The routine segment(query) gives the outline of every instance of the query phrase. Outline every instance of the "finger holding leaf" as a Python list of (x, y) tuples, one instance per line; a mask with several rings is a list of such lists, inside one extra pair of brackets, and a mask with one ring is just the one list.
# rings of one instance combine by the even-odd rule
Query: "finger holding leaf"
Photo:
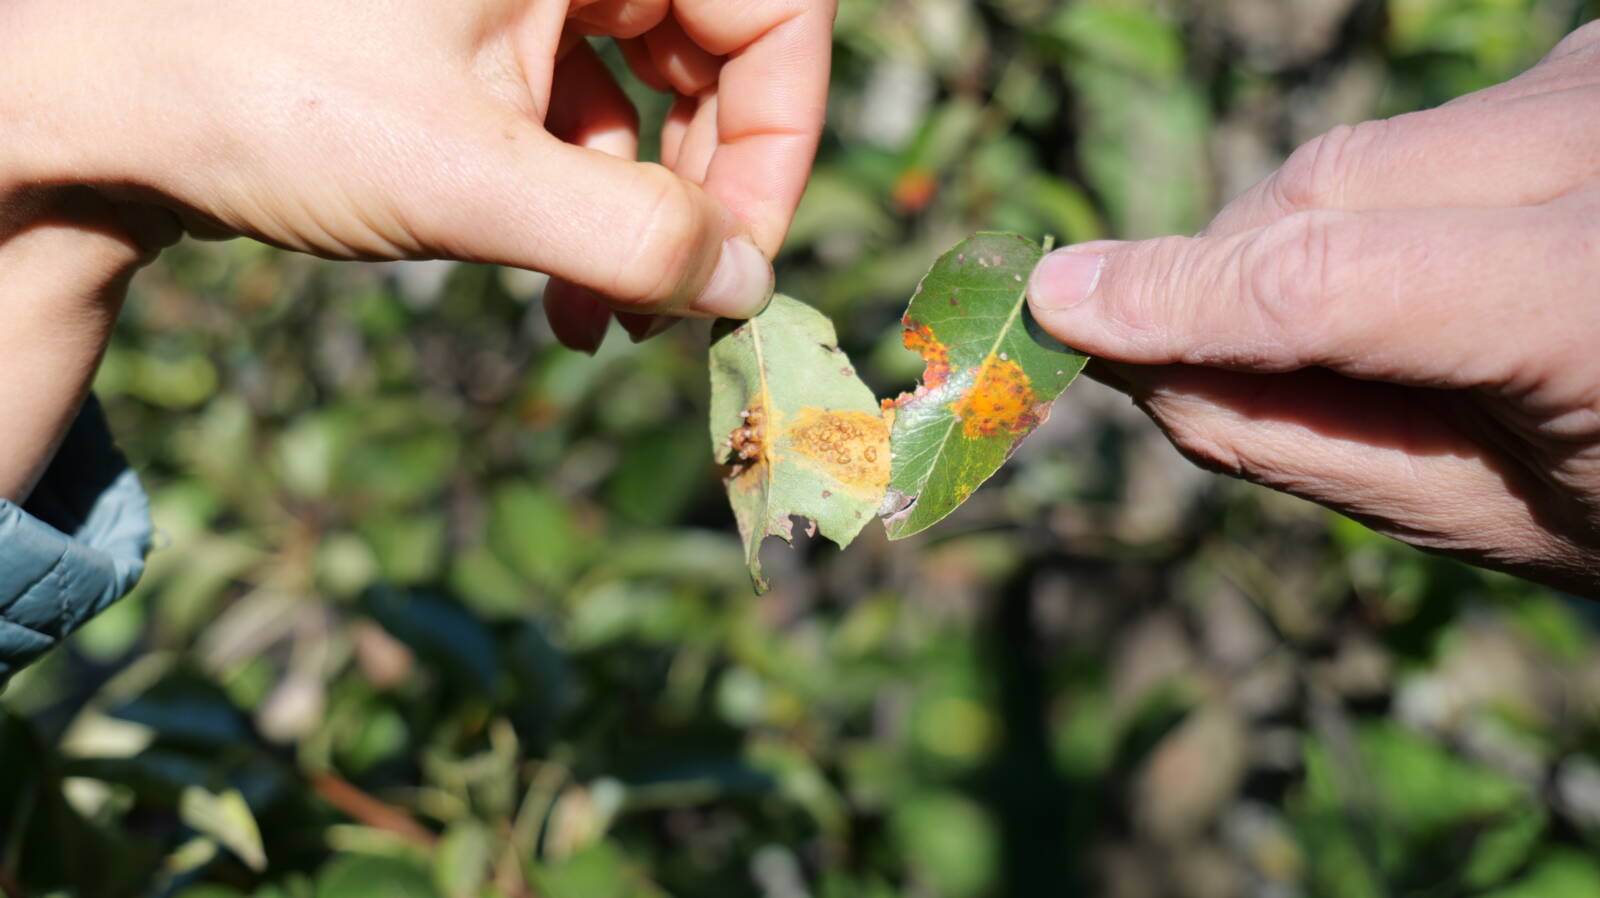
[(986, 233), (975, 236), (944, 255), (926, 276), (903, 319), (905, 345), (923, 356), (926, 370), (916, 391), (880, 403), (857, 375), (825, 316), (800, 302), (780, 295), (765, 312), (748, 322), (721, 324), (712, 348), (712, 434), (718, 461), (730, 466), (726, 483), (758, 590), (767, 588), (760, 572), (759, 548), (769, 535), (792, 541), (792, 516), (810, 519), (810, 527), (846, 547), (875, 515), (883, 515), (890, 539), (906, 538), (933, 526), (961, 506), (1048, 417), (1051, 404), (1083, 369), (1087, 359), (1041, 331), (1025, 305), (1027, 276), (1047, 250), (1018, 235)]

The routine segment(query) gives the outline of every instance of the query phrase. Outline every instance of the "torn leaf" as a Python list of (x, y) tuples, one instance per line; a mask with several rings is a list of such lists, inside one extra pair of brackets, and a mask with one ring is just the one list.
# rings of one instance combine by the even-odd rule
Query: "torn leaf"
[(916, 391), (884, 405), (894, 411), (892, 438), (894, 458), (890, 487), (882, 510), (891, 540), (921, 532), (949, 515), (1005, 463), (1021, 442), (1047, 418), (1051, 404), (1081, 371), (1088, 359), (1058, 342), (1038, 327), (1026, 305), (1026, 282), (1045, 251), (1031, 240), (1012, 234), (982, 233), (970, 238), (940, 259), (925, 277), (903, 320), (905, 345), (922, 355), (927, 369)]
[(769, 535), (793, 541), (791, 515), (808, 519), (812, 527), (842, 547), (851, 543), (881, 505), (890, 476), (889, 428), (878, 402), (838, 345), (834, 327), (825, 316), (799, 301), (780, 295), (756, 318), (746, 322), (719, 322), (711, 350), (712, 413), (711, 428), (717, 461), (730, 466), (726, 484), (758, 591), (766, 588), (759, 565), (759, 547)]

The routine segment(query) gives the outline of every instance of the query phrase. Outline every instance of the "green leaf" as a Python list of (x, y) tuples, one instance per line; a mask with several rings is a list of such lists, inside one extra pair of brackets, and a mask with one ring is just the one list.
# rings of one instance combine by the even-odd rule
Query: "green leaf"
[(177, 894), (176, 898), (246, 898), (245, 893), (241, 892), (234, 888), (217, 884), (203, 883), (185, 889)]
[(1171, 83), (1183, 75), (1186, 53), (1181, 32), (1178, 28), (1151, 12), (1097, 3), (1077, 3), (1063, 7), (1052, 24), (1052, 31), (1067, 42), (1075, 51), (1096, 61), (1158, 82)]
[(1026, 283), (1045, 250), (1030, 240), (1016, 235), (981, 233), (960, 244), (935, 263), (913, 299), (903, 321), (905, 345), (922, 355), (927, 366), (920, 387), (896, 401), (891, 439), (894, 455), (890, 488), (884, 508), (890, 539), (902, 539), (926, 529), (949, 515), (1002, 466), (1022, 441), (1048, 417), (1049, 407), (1085, 366), (1087, 357), (1064, 346), (1041, 330), (1026, 307)]
[(488, 877), (494, 847), (492, 834), (486, 824), (477, 820), (463, 820), (451, 825), (440, 840), (435, 857), (434, 882), (441, 893), (451, 898), (471, 898), (479, 894)]
[(565, 585), (582, 561), (585, 550), (584, 535), (567, 504), (554, 492), (544, 485), (512, 480), (497, 487), (491, 499), (490, 544), (506, 564), (537, 585), (554, 591)]
[(1487, 894), (1484, 898), (1575, 898), (1600, 894), (1600, 866), (1592, 859), (1577, 851), (1561, 848), (1552, 848), (1538, 861), (1527, 875), (1513, 885)]
[(896, 808), (891, 819), (891, 826), (897, 842), (907, 861), (926, 881), (940, 883), (940, 893), (951, 896), (978, 895), (992, 887), (998, 871), (999, 840), (993, 822), (981, 807), (957, 793), (945, 791), (929, 791), (912, 796)]
[(438, 898), (439, 894), (425, 873), (408, 863), (400, 860), (368, 855), (351, 854), (336, 858), (324, 867), (318, 877), (315, 893), (316, 898), (363, 898), (381, 895), (387, 898)]
[(1544, 834), (1548, 822), (1547, 815), (1538, 807), (1530, 805), (1507, 814), (1504, 822), (1487, 828), (1477, 837), (1472, 846), (1472, 853), (1461, 873), (1462, 883), (1470, 888), (1479, 889), (1496, 884), (1524, 865)]
[(196, 786), (184, 788), (180, 798), (179, 809), (181, 819), (197, 832), (214, 840), (227, 848), (254, 871), (265, 871), (267, 861), (259, 828), (246, 801), (236, 789), (215, 794)]
[(824, 315), (796, 300), (778, 295), (762, 314), (747, 322), (720, 323), (711, 350), (712, 413), (711, 428), (717, 461), (731, 466), (726, 484), (746, 549), (746, 559), (759, 591), (767, 588), (760, 571), (759, 548), (768, 535), (792, 541), (792, 516), (808, 517), (823, 534), (843, 547), (852, 542), (881, 504), (889, 478), (888, 428), (877, 400), (838, 345), (833, 325)]
[(540, 894), (555, 898), (665, 898), (666, 893), (636, 870), (628, 856), (611, 843), (602, 841), (586, 848), (565, 859), (538, 870), (536, 876)]

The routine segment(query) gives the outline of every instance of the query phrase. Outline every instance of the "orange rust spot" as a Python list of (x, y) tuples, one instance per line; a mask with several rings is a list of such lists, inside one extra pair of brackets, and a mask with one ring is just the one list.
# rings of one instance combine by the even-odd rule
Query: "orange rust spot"
[(947, 380), (951, 372), (948, 350), (939, 340), (928, 325), (918, 323), (908, 317), (902, 321), (905, 328), (903, 342), (906, 348), (916, 352), (925, 360), (926, 369), (921, 382), (927, 390), (936, 389)]
[(1033, 409), (1036, 403), (1030, 380), (1018, 363), (991, 355), (985, 361), (979, 372), (973, 387), (951, 407), (968, 438), (992, 437), (1003, 434), (1023, 436), (1039, 424), (1039, 420)]
[(932, 173), (919, 169), (910, 169), (902, 174), (897, 180), (893, 189), (893, 197), (897, 206), (907, 213), (919, 213), (931, 203), (937, 192), (938, 184)]
[(831, 477), (853, 493), (871, 497), (881, 494), (889, 481), (890, 469), (887, 449), (889, 434), (888, 423), (882, 418), (866, 412), (836, 412), (807, 407), (800, 411), (785, 429), (783, 443), (812, 466)]

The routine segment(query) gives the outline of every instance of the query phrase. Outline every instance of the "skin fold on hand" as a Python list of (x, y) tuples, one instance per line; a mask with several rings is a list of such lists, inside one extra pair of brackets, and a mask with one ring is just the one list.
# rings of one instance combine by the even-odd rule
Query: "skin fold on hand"
[[(405, 0), (358, 2), (223, 0), (4, 0), (0, 10), (0, 273), (0, 417), (23, 424), (0, 439), (0, 497), (23, 497), (84, 397), (132, 272), (181, 231), (204, 237), (242, 236), (336, 260), (449, 259), (522, 267), (552, 275), (546, 310), (561, 341), (592, 353), (615, 310), (637, 337), (661, 331), (666, 317), (746, 317), (762, 309), (773, 289), (772, 264), (805, 186), (824, 120), (834, 0)], [(679, 97), (664, 132), (663, 165), (638, 162), (638, 115), (588, 40), (614, 38), (641, 79)]]
[(1429, 111), (1338, 129), (1298, 150), (1282, 169), (1225, 208), (1201, 237), (1073, 246), (1046, 257), (1030, 284), (1031, 309), (1047, 331), (1099, 358), (1099, 378), (1125, 391), (1199, 464), (1325, 504), (1409, 543), (1591, 596), (1600, 596), (1600, 24), (1569, 36), (1544, 62), (1515, 80)]

